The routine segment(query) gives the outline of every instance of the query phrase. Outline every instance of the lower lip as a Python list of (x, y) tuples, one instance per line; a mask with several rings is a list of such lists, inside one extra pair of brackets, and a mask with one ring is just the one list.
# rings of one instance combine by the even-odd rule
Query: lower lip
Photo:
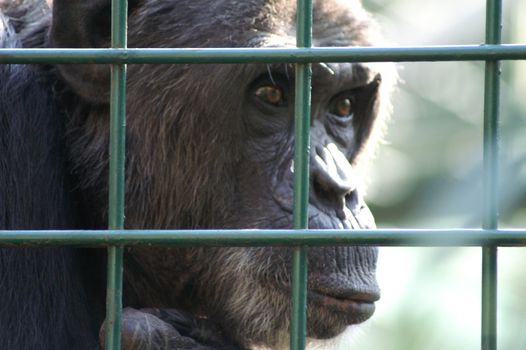
[(340, 299), (310, 291), (309, 296), (309, 301), (320, 307), (327, 308), (346, 314), (352, 317), (356, 324), (362, 322), (371, 317), (375, 310), (375, 304), (372, 302), (367, 302), (349, 299)]

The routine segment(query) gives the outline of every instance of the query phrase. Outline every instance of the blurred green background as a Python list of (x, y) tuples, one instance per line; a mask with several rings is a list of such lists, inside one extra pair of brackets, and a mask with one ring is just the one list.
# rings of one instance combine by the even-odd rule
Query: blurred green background
[[(444, 62), (440, 63), (400, 63), (398, 67), (401, 83), (394, 96), (394, 111), (385, 144), (381, 147), (374, 162), (367, 199), (380, 227), (463, 228), (479, 228), (481, 224), (482, 182), (482, 135), (484, 66), (482, 62)], [(384, 294), (374, 317), (358, 330), (351, 344), (351, 349), (372, 350), (458, 350), (480, 349), (480, 307), (481, 255), (480, 248), (381, 248), (378, 277)], [(485, 36), (485, 1), (479, 0), (364, 0), (364, 5), (378, 20), (387, 39), (395, 45), (483, 44)], [(502, 128), (501, 189), (501, 227), (526, 228), (526, 62), (507, 62), (502, 64), (501, 107)], [(526, 248), (500, 248), (499, 252), (498, 349), (526, 349)], [(509, 0), (505, 2), (503, 43), (526, 43), (526, 1)]]

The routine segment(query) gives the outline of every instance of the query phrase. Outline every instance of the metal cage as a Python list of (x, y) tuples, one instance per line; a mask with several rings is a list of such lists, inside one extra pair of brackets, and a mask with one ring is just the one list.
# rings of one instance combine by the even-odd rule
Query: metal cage
[[(281, 49), (127, 49), (127, 0), (112, 0), (112, 49), (0, 49), (0, 64), (71, 63), (111, 64), (110, 176), (109, 191), (109, 215), (108, 230), (72, 231), (0, 231), (0, 246), (108, 246), (107, 313), (106, 350), (120, 349), (120, 331), (122, 304), (123, 246), (153, 244), (176, 245), (244, 246), (284, 245), (294, 247), (291, 340), (291, 350), (305, 349), (306, 339), (306, 286), (307, 272), (305, 247), (320, 245), (438, 246), (480, 246), (482, 250), (482, 301), (481, 346), (483, 350), (496, 350), (497, 286), (497, 246), (526, 246), (526, 230), (498, 230), (498, 198), (499, 122), (500, 60), (526, 60), (526, 45), (501, 45), (502, 0), (486, 0), (486, 43), (481, 45), (412, 47), (389, 47), (311, 48), (312, 0), (297, 0), (297, 48)], [(485, 61), (484, 131), (484, 214), (480, 229), (426, 230), (309, 230), (307, 224), (308, 188), (311, 63), (317, 62), (446, 61), (469, 61), (474, 60)], [(245, 63), (249, 62), (269, 63), (276, 62), (296, 64), (295, 157), (294, 229), (286, 230), (124, 230), (124, 183), (126, 72), (126, 64), (194, 63)]]

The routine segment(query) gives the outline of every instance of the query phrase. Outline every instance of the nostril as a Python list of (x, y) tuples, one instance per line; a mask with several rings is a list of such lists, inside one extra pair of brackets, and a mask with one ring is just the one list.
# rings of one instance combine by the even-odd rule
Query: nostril
[(313, 188), (317, 193), (317, 194), (322, 196), (332, 195), (337, 196), (341, 200), (347, 195), (351, 193), (355, 188), (354, 184), (350, 177), (342, 176), (335, 172), (329, 171), (325, 169), (316, 168), (311, 173), (311, 180)]
[(337, 210), (337, 212), (341, 211), (345, 206), (346, 202), (346, 198), (352, 191), (347, 188), (343, 188), (336, 185), (334, 181), (327, 181), (326, 178), (321, 178), (317, 176), (311, 176), (311, 194), (312, 198), (316, 200), (320, 204), (328, 209), (331, 208)]
[(353, 215), (357, 215), (361, 210), (364, 204), (357, 190), (354, 190), (345, 195), (345, 204), (347, 208), (349, 208)]
[(331, 211), (336, 210), (337, 213), (343, 210), (343, 207), (345, 202), (344, 197), (331, 189), (332, 188), (327, 187), (325, 183), (320, 181), (316, 177), (311, 180), (311, 199), (321, 207)]

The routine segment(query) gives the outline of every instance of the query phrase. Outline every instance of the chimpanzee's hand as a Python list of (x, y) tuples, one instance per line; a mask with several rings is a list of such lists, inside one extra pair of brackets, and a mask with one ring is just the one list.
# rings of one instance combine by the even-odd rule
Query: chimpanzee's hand
[[(138, 310), (130, 308), (124, 308), (122, 315), (122, 350), (242, 350), (242, 348), (223, 336), (222, 332), (214, 325), (206, 319), (196, 319), (189, 315), (175, 309), (144, 309)], [(105, 321), (100, 329), (100, 345), (104, 349), (105, 339)]]

